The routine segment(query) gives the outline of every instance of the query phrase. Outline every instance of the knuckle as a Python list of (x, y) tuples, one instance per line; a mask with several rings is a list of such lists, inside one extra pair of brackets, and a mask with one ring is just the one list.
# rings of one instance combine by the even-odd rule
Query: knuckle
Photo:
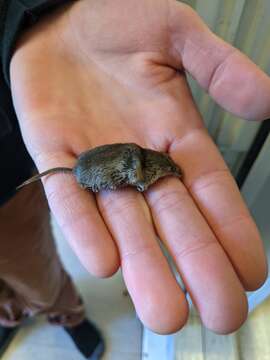
[(112, 217), (119, 216), (126, 214), (131, 208), (137, 207), (137, 197), (132, 194), (119, 194), (119, 191), (118, 193), (118, 197), (117, 194), (107, 193), (106, 195), (102, 196), (99, 202), (99, 207), (102, 213), (109, 217), (114, 216)]
[(201, 175), (193, 181), (188, 184), (187, 185), (188, 190), (193, 192), (197, 192), (205, 189), (209, 187), (210, 187), (218, 182), (227, 180), (228, 178), (232, 178), (230, 171), (226, 168), (220, 168), (222, 169), (218, 169), (207, 172)]
[(153, 243), (153, 245), (146, 245), (138, 247), (137, 247), (131, 251), (127, 251), (122, 253), (121, 255), (121, 259), (122, 265), (135, 257), (139, 256), (144, 253), (144, 254), (148, 252), (152, 254), (150, 255), (153, 256), (156, 252), (156, 247)]
[(177, 249), (175, 253), (175, 258), (181, 261), (185, 258), (198, 252), (202, 252), (206, 251), (213, 246), (217, 246), (217, 244), (214, 238), (208, 237), (207, 238), (203, 238), (197, 239), (187, 246)]
[(156, 196), (155, 199), (150, 200), (150, 205), (153, 210), (155, 213), (160, 215), (162, 212), (170, 210), (175, 210), (179, 208), (182, 208), (182, 203), (186, 201), (188, 196), (189, 196), (188, 192), (183, 188), (184, 189), (178, 188), (180, 189), (171, 189), (163, 190), (162, 193)]
[(250, 219), (251, 221), (250, 215), (247, 213), (242, 213), (244, 214), (240, 214), (237, 216), (233, 216), (229, 214), (227, 217), (224, 213), (224, 217), (219, 225), (220, 232), (221, 231), (229, 228), (244, 228), (248, 229), (250, 224)]

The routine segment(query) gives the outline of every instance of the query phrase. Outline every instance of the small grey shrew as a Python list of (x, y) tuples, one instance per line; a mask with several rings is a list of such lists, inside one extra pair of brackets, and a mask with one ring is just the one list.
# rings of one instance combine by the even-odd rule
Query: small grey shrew
[(34, 176), (20, 185), (17, 190), (37, 180), (46, 175), (62, 172), (72, 172), (80, 186), (85, 189), (89, 189), (95, 193), (101, 190), (115, 190), (122, 187), (129, 186), (135, 187), (138, 191), (142, 192), (146, 190), (160, 178), (171, 175), (171, 176), (182, 177), (182, 171), (175, 162), (171, 159), (169, 155), (165, 153), (143, 148), (134, 143), (117, 143), (97, 147), (82, 153), (79, 157), (73, 169), (71, 168), (59, 167), (50, 169), (40, 174)]

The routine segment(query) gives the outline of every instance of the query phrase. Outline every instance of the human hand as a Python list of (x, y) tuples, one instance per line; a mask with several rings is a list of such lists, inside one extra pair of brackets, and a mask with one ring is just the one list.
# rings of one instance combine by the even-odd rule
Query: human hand
[(166, 246), (180, 273), (205, 326), (218, 333), (226, 333), (236, 330), (245, 320), (247, 313), (245, 290), (255, 290), (265, 281), (267, 270), (266, 259), (260, 237), (233, 179), (215, 145), (207, 133), (190, 93), (184, 71), (189, 72), (223, 108), (245, 118), (264, 119), (270, 115), (270, 79), (241, 53), (212, 34), (192, 9), (173, 0), (116, 0), (112, 2), (104, 0), (80, 0), (45, 18), (21, 38), (11, 62), (11, 84), (14, 103), (25, 142), (40, 172), (58, 166), (72, 167), (81, 152), (98, 145), (119, 142), (134, 142), (142, 146), (168, 152), (181, 167), (185, 174), (183, 182), (175, 178), (167, 178), (159, 181), (143, 195), (130, 188), (112, 192), (102, 192), (96, 196), (79, 188), (73, 177), (64, 173), (44, 178), (44, 186), (51, 209), (73, 249), (90, 273), (102, 277), (112, 275), (121, 264), (124, 279), (139, 316), (146, 326), (159, 333), (169, 333), (177, 330), (185, 324), (188, 313), (188, 304), (163, 255), (156, 239), (157, 235)]

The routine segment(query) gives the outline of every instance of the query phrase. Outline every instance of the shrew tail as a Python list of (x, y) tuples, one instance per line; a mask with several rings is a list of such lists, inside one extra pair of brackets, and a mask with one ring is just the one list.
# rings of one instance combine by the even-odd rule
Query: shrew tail
[(24, 182), (15, 189), (18, 190), (27, 185), (39, 180), (44, 176), (56, 173), (67, 173), (72, 172), (72, 170), (71, 168), (61, 167), (57, 167), (45, 171), (32, 177)]

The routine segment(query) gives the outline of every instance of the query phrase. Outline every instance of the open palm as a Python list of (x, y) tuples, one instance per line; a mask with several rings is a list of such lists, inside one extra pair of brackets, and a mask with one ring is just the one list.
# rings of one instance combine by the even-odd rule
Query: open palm
[(45, 18), (21, 38), (11, 63), (11, 82), (14, 103), (26, 145), (40, 171), (59, 166), (73, 166), (79, 153), (97, 145), (121, 142), (134, 142), (142, 146), (168, 152), (184, 171), (184, 180), (168, 178), (159, 181), (143, 195), (130, 188), (112, 192), (103, 192), (96, 196), (81, 189), (71, 175), (59, 174), (45, 178), (44, 184), (50, 206), (58, 222), (79, 258), (90, 273), (102, 277), (111, 275), (121, 266), (126, 284), (140, 318), (148, 327), (160, 333), (174, 332), (185, 324), (188, 313), (188, 305), (184, 294), (175, 279), (157, 241), (157, 235), (167, 248), (205, 325), (216, 332), (226, 333), (237, 329), (246, 318), (247, 308), (245, 290), (254, 290), (262, 284), (266, 276), (266, 261), (260, 237), (234, 181), (217, 149), (207, 133), (192, 98), (185, 77), (186, 70), (226, 109), (246, 118), (263, 119), (270, 115), (270, 83), (269, 78), (239, 52), (213, 35), (190, 8), (173, 0), (114, 0), (80, 0)]

